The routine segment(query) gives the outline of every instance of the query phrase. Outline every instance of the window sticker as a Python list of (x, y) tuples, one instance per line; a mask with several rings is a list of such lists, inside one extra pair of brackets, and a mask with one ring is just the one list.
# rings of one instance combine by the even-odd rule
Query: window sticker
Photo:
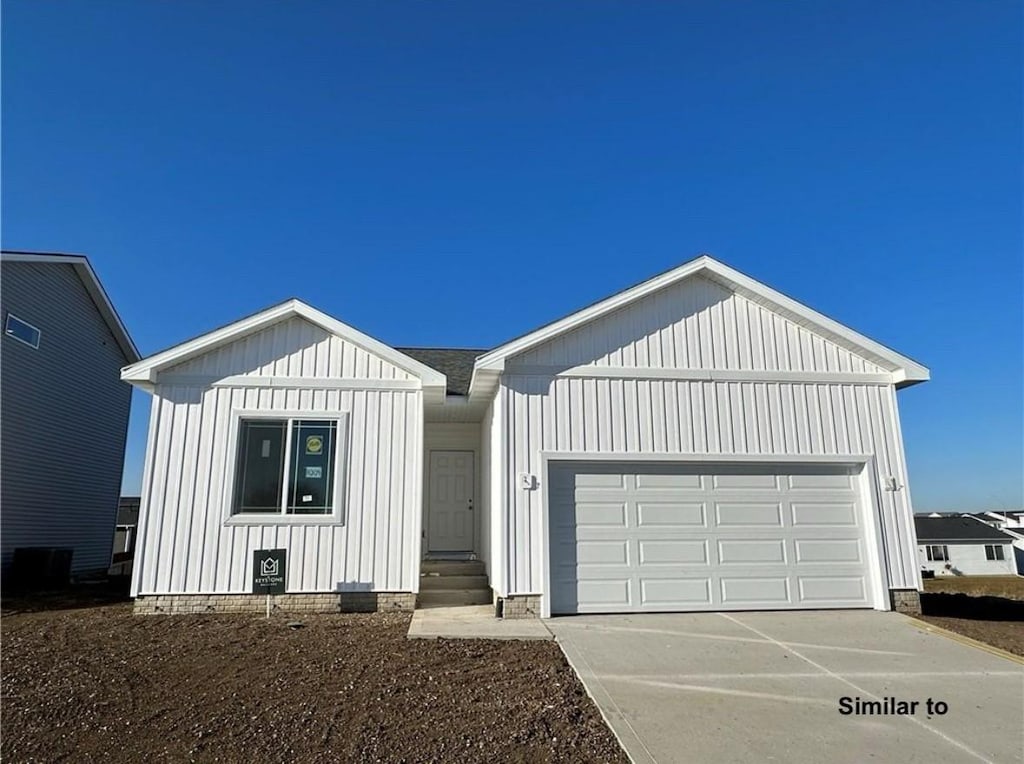
[(323, 438), (319, 435), (311, 435), (306, 437), (305, 446), (305, 453), (308, 455), (318, 455), (322, 453), (323, 445)]
[(305, 477), (312, 479), (318, 479), (322, 478), (322, 466), (305, 466)]
[(269, 458), (271, 450), (271, 441), (268, 439), (263, 439), (261, 447), (261, 456), (264, 458)]

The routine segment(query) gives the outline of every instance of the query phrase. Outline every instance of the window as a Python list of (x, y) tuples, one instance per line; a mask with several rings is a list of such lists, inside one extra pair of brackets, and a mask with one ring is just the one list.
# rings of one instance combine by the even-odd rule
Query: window
[(5, 325), (5, 334), (37, 350), (40, 343), (41, 334), (40, 330), (8, 312)]
[(986, 560), (993, 561), (997, 560), (1002, 561), (1005, 559), (1003, 546), (999, 545), (986, 545), (985, 548)]
[(338, 421), (332, 420), (242, 418), (239, 423), (236, 460), (235, 487), (232, 514), (331, 515), (334, 511), (334, 492), (338, 430)]
[(929, 545), (926, 547), (927, 559), (930, 561), (948, 561), (949, 557), (948, 552), (948, 547), (945, 545)]

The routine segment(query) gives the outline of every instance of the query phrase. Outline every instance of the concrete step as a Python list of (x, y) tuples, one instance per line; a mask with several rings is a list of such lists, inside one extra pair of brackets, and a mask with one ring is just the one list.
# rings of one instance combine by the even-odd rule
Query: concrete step
[(421, 575), (459, 576), (466, 575), (485, 575), (484, 563), (480, 561), (454, 561), (426, 560), (421, 563)]
[(492, 603), (492, 597), (490, 589), (448, 589), (444, 590), (431, 590), (421, 591), (418, 596), (417, 607), (457, 606), (466, 605), (484, 605)]
[(487, 575), (421, 575), (421, 590), (479, 589), (485, 590), (489, 588)]

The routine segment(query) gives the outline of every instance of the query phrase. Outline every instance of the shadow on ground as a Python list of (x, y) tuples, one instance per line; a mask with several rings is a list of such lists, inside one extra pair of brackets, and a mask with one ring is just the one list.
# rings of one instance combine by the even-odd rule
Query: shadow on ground
[(990, 621), (1024, 621), (1024, 601), (992, 596), (972, 596), (960, 593), (921, 593), (921, 600), (923, 615), (928, 616)]
[(10, 586), (4, 587), (0, 596), (0, 611), (5, 615), (12, 615), (18, 613), (51, 611), (99, 607), (130, 601), (129, 591), (130, 581), (127, 577), (113, 578), (73, 584), (63, 588), (54, 590), (34, 590)]

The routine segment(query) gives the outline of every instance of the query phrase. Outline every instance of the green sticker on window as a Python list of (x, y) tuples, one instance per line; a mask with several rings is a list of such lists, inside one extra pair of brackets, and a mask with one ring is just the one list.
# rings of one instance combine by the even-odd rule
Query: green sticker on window
[(308, 455), (317, 455), (321, 454), (323, 447), (323, 440), (322, 436), (316, 435), (311, 435), (306, 437), (305, 446), (305, 453)]

